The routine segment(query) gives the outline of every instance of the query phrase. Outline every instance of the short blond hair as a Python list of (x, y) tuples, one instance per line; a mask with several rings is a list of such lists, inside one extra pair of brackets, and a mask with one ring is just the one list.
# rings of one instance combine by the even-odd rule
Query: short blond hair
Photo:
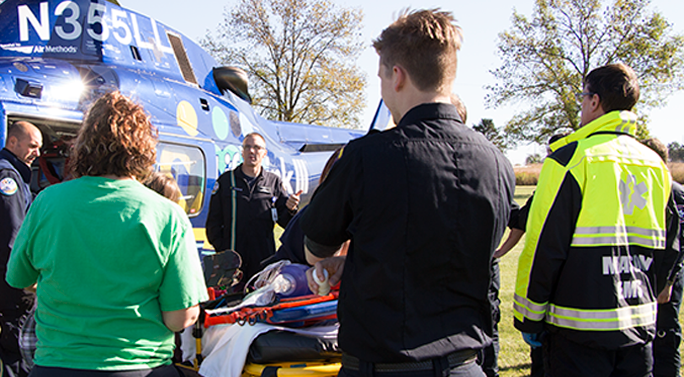
[(462, 38), (462, 29), (455, 24), (455, 20), (451, 12), (441, 11), (437, 8), (432, 10), (404, 11), (395, 22), (382, 31), (381, 35), (373, 42), (373, 46), (380, 57), (380, 63), (390, 70), (395, 65), (401, 65), (409, 74), (417, 88), (422, 91), (434, 91), (442, 93), (448, 93), (451, 84), (456, 77), (457, 59), (457, 51), (461, 48)]

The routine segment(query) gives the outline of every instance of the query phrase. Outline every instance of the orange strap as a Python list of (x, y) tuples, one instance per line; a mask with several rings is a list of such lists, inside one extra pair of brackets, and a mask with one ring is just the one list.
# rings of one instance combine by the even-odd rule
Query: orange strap
[(211, 326), (222, 324), (232, 324), (236, 323), (243, 325), (246, 323), (253, 324), (259, 319), (266, 320), (272, 316), (274, 310), (278, 310), (303, 306), (334, 300), (339, 297), (339, 291), (331, 291), (328, 295), (324, 296), (315, 295), (313, 294), (294, 298), (284, 299), (277, 304), (266, 307), (246, 307), (234, 312), (228, 314), (216, 316), (211, 316), (205, 312), (204, 327), (207, 328)]

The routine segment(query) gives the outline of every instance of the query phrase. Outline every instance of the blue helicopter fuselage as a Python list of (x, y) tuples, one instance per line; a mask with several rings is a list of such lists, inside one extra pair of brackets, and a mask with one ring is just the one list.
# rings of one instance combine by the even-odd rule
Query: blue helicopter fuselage
[(317, 185), (321, 171), (332, 150), (361, 135), (363, 131), (271, 121), (260, 116), (243, 97), (227, 89), (216, 77), (217, 63), (206, 51), (182, 34), (154, 19), (103, 0), (55, 0), (33, 1), (6, 0), (0, 4), (0, 145), (5, 145), (7, 126), (15, 121), (26, 120), (36, 124), (44, 134), (43, 160), (35, 164), (33, 189), (37, 191), (64, 178), (64, 165), (68, 155), (68, 143), (76, 134), (89, 104), (106, 92), (117, 90), (142, 104), (159, 132), (157, 169), (175, 177), (183, 193), (183, 205), (192, 221), (199, 247), (206, 247), (204, 229), (212, 187), (221, 172), (235, 168), (241, 161), (241, 143), (247, 133), (258, 132), (265, 137), (268, 151), (263, 168), (280, 176), (288, 193), (303, 191), (303, 202), (307, 201)]

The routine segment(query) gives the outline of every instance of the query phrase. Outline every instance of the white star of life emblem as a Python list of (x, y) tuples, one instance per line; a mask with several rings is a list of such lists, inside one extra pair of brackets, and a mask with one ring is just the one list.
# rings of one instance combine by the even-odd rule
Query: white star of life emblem
[(636, 176), (629, 174), (626, 180), (622, 180), (619, 182), (620, 200), (623, 206), (624, 213), (628, 216), (632, 214), (635, 206), (642, 210), (646, 205), (646, 199), (642, 196), (648, 191), (645, 182), (636, 183)]

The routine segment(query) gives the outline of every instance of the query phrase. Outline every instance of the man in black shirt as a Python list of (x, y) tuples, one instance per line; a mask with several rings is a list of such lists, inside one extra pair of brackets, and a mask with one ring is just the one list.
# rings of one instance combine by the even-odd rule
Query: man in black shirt
[[(513, 203), (514, 177), (512, 168), (501, 152), (480, 134), (463, 125), (456, 108), (450, 102), (451, 87), (456, 74), (456, 54), (461, 42), (461, 33), (449, 11), (417, 11), (405, 14), (383, 31), (373, 45), (380, 56), (379, 74), (383, 99), (398, 125), (394, 128), (358, 139), (350, 143), (324, 183), (319, 187), (301, 220), (308, 260), (316, 263), (316, 274), (323, 279), (322, 269), (328, 270), (331, 285), (342, 279), (338, 312), (340, 324), (339, 343), (344, 352), (340, 375), (389, 375), (393, 374), (483, 376), (482, 369), (474, 361), (479, 350), (491, 343), (492, 319), (488, 290), (490, 284), (492, 255), (504, 232)], [(347, 257), (329, 258), (347, 238), (352, 240)], [(318, 287), (309, 271), (309, 284), (314, 292)]]
[(0, 376), (27, 376), (30, 370), (27, 365), (22, 363), (18, 342), (19, 330), (33, 304), (35, 297), (33, 293), (10, 287), (5, 280), (7, 264), (14, 242), (15, 238), (33, 199), (29, 186), (31, 175), (31, 165), (34, 159), (40, 155), (40, 149), (42, 145), (42, 132), (31, 123), (20, 121), (12, 124), (8, 129), (6, 145), (0, 152), (0, 360), (5, 367), (0, 366)]
[[(233, 170), (224, 173), (218, 178), (212, 194), (206, 225), (207, 238), (216, 251), (233, 250), (239, 253), (242, 258), (242, 269), (244, 275), (238, 287), (242, 287), (254, 274), (261, 270), (261, 261), (275, 254), (275, 243), (272, 231), (276, 222), (285, 228), (297, 210), (300, 192), (288, 196), (283, 187), (281, 179), (274, 173), (263, 171), (262, 162), (267, 153), (265, 140), (261, 134), (251, 132), (243, 139), (243, 163)], [(234, 209), (232, 202), (236, 204)]]
[[(671, 270), (664, 289), (662, 289), (657, 298), (658, 305), (656, 321), (656, 336), (653, 341), (652, 351), (653, 355), (653, 377), (680, 376), (681, 358), (679, 347), (682, 337), (681, 325), (678, 318), (681, 305), (684, 286), (684, 275), (679, 265)], [(677, 264), (681, 264), (683, 256), (681, 228), (684, 224), (684, 188), (679, 182), (672, 180), (672, 197), (676, 206), (680, 223), (680, 233), (676, 235), (680, 242), (680, 253)], [(658, 154), (664, 162), (668, 163), (668, 149), (658, 138), (651, 138), (641, 142)]]

